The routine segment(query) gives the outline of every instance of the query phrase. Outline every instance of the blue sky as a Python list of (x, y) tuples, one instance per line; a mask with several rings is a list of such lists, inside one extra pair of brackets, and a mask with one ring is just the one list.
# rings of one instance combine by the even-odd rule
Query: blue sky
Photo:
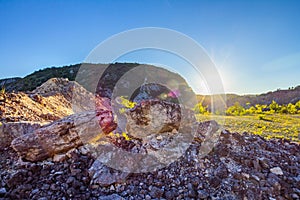
[[(194, 39), (205, 48), (207, 52), (216, 64), (222, 78), (226, 92), (242, 94), (251, 93), (259, 93), (300, 85), (300, 1), (205, 1), (121, 1), (12, 1), (0, 0), (0, 78), (23, 76), (41, 68), (52, 66), (60, 66), (78, 63), (83, 61), (92, 49), (104, 40), (115, 34), (129, 29), (145, 27), (159, 27), (173, 29), (189, 36)], [(133, 61), (147, 63), (159, 63), (168, 65), (167, 56), (159, 56), (157, 52), (145, 52), (122, 56), (119, 61)], [(186, 74), (185, 78), (190, 79), (186, 68), (177, 66), (176, 70), (180, 73)], [(193, 87), (196, 88), (199, 83), (193, 82)]]

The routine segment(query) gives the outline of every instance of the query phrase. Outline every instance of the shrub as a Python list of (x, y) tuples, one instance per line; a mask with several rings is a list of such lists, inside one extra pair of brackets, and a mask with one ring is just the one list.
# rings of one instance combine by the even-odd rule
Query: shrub
[(0, 92), (1, 95), (4, 95), (6, 91), (5, 88), (6, 87), (2, 87), (1, 91)]
[(268, 106), (270, 109), (276, 111), (274, 112), (278, 112), (280, 110), (280, 106), (276, 103), (277, 102), (273, 100), (271, 104)]
[(207, 106), (204, 107), (202, 104), (203, 103), (200, 103), (196, 104), (194, 108), (194, 112), (197, 114), (207, 114), (208, 113), (207, 108)]
[(241, 116), (246, 114), (245, 109), (238, 103), (240, 102), (236, 102), (233, 106), (229, 107), (226, 111), (226, 114), (229, 115), (237, 116)]

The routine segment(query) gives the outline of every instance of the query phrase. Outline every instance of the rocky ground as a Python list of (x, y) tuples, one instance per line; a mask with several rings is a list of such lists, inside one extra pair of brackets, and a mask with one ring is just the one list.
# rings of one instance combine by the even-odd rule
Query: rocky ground
[(166, 167), (154, 172), (129, 174), (126, 179), (110, 184), (94, 184), (88, 171), (96, 159), (90, 153), (82, 148), (72, 150), (67, 153), (64, 161), (49, 159), (42, 162), (22, 162), (11, 148), (1, 152), (1, 160), (0, 164), (1, 172), (0, 199), (124, 199), (250, 199), (300, 199), (300, 145), (281, 140), (277, 141), (272, 140), (267, 141), (260, 137), (255, 135), (232, 133), (223, 131), (217, 144), (209, 154), (200, 160), (197, 155), (201, 145), (199, 142), (194, 141), (184, 155), (178, 160)]
[[(102, 200), (131, 199), (238, 199), (246, 200), (259, 199), (300, 199), (300, 145), (286, 140), (266, 140), (259, 136), (245, 133), (231, 133), (223, 129), (214, 121), (202, 122), (195, 122), (192, 113), (183, 109), (177, 104), (155, 100), (144, 101), (127, 111), (124, 116), (127, 120), (126, 128), (128, 135), (123, 135), (119, 130), (113, 116), (107, 98), (96, 98), (95, 112), (83, 112), (91, 108), (86, 104), (79, 104), (93, 98), (90, 94), (73, 82), (62, 79), (52, 79), (31, 93), (11, 93), (3, 94), (0, 99), (1, 118), (0, 137), (0, 199), (98, 199)], [(187, 150), (177, 159), (154, 171), (139, 173), (133, 170), (125, 172), (110, 168), (101, 162), (107, 158), (97, 151), (99, 147), (116, 148), (139, 155), (143, 153), (158, 161), (163, 162), (159, 149), (166, 147), (166, 151), (177, 152), (182, 146), (178, 145), (168, 146), (172, 140), (179, 141), (184, 139), (179, 132), (195, 130), (193, 137), (188, 142)], [(76, 108), (82, 112), (69, 116), (74, 91), (84, 95), (79, 95), (83, 99), (77, 99)], [(113, 162), (135, 166), (134, 160), (122, 157)], [(215, 142), (208, 154), (204, 154), (208, 138)], [(44, 118), (42, 113), (51, 113), (54, 118)], [(110, 156), (118, 156), (118, 151), (114, 151)], [(27, 121), (35, 121), (47, 123), (46, 125)], [(61, 110), (66, 102), (65, 110)], [(140, 165), (144, 170), (147, 166)]]

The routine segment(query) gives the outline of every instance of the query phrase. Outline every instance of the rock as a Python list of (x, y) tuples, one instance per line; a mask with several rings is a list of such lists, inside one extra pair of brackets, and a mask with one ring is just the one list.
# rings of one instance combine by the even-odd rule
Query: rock
[(263, 158), (259, 158), (259, 162), (262, 168), (264, 169), (268, 169), (269, 167), (267, 160)]
[(2, 197), (7, 193), (6, 188), (0, 188), (0, 197)]
[(193, 198), (197, 197), (196, 190), (195, 192), (194, 188), (190, 182), (188, 185), (188, 196)]
[(41, 188), (41, 189), (46, 190), (47, 190), (51, 187), (50, 186), (49, 184), (44, 184)]
[(66, 182), (68, 184), (72, 184), (76, 179), (75, 178), (71, 176), (71, 177), (68, 178)]
[(260, 181), (260, 178), (258, 176), (254, 175), (251, 176), (251, 177), (258, 182)]
[(61, 162), (65, 160), (66, 159), (66, 155), (64, 154), (55, 154), (53, 158), (53, 162)]
[(32, 195), (36, 194), (41, 190), (39, 189), (33, 189), (31, 192)]
[(214, 188), (218, 188), (222, 181), (219, 177), (211, 177), (209, 181), (210, 185)]
[(210, 120), (212, 121), (207, 121), (198, 123), (196, 138), (199, 138), (201, 140), (207, 136), (211, 135), (212, 134), (213, 134), (218, 131), (220, 127), (216, 121), (214, 120)]
[(274, 174), (279, 175), (283, 175), (283, 172), (281, 168), (279, 167), (273, 167), (275, 168), (271, 168), (270, 171), (271, 172)]
[(246, 173), (242, 173), (242, 176), (246, 178), (247, 179), (251, 178), (250, 177), (250, 175)]
[(154, 100), (150, 100), (148, 101), (144, 101), (137, 105), (132, 109), (126, 112), (127, 124), (126, 129), (129, 134), (137, 138), (143, 138), (148, 136), (151, 134), (157, 134), (167, 132), (171, 132), (175, 129), (180, 131), (184, 130), (188, 133), (190, 133), (194, 122), (196, 121), (193, 112), (183, 108), (178, 104), (168, 102), (164, 101)]
[(167, 200), (170, 200), (175, 199), (173, 198), (177, 196), (175, 192), (173, 191), (166, 191), (165, 194), (165, 196)]
[(124, 198), (116, 194), (111, 194), (113, 195), (101, 196), (97, 199), (99, 200), (124, 200)]
[(83, 146), (79, 148), (79, 149), (81, 153), (81, 154), (86, 155), (90, 152), (88, 148), (89, 147)]
[(257, 171), (261, 171), (261, 167), (259, 163), (259, 160), (253, 160), (253, 165), (255, 170)]
[(201, 199), (207, 199), (209, 196), (209, 194), (204, 190), (198, 190), (198, 198)]
[(91, 178), (91, 184), (98, 184), (101, 186), (109, 186), (115, 183), (124, 182), (124, 181), (128, 175), (128, 173), (123, 172), (112, 169), (104, 165), (98, 160), (97, 159), (89, 169), (89, 174)]
[(12, 174), (10, 178), (7, 180), (7, 184), (9, 187), (13, 187), (18, 185), (23, 182), (25, 182), (28, 176), (28, 171), (23, 169), (21, 170), (19, 170)]
[(295, 193), (294, 193), (290, 196), (294, 199), (299, 199), (299, 196)]
[[(218, 145), (214, 147), (214, 152), (219, 155), (223, 157), (227, 156), (229, 152), (228, 148), (226, 144), (221, 143), (219, 144)], [(202, 143), (202, 140), (201, 141)]]
[(101, 134), (105, 134), (110, 132), (116, 128), (116, 124), (113, 122), (113, 117), (111, 112), (107, 111), (99, 112), (90, 111), (85, 113), (75, 114), (57, 121), (51, 123), (29, 134), (24, 135), (17, 138), (12, 141), (12, 146), (19, 156), (26, 160), (33, 161), (39, 161), (60, 153), (64, 153), (73, 148), (80, 146), (85, 142), (91, 142)]
[[(149, 83), (143, 85), (137, 90), (135, 92), (131, 97), (130, 101), (131, 100), (135, 102), (141, 102), (146, 100), (157, 99), (168, 101), (172, 102), (173, 101), (171, 100), (176, 101), (176, 92), (172, 92), (166, 87), (162, 85), (154, 83)], [(165, 94), (164, 96), (162, 95)]]
[(215, 170), (214, 175), (222, 179), (226, 178), (228, 175), (228, 171), (225, 165), (224, 164), (220, 164), (220, 166)]
[(3, 149), (10, 146), (12, 140), (20, 136), (30, 133), (39, 128), (46, 123), (40, 122), (5, 122), (0, 125), (0, 149)]
[(165, 192), (161, 189), (157, 187), (152, 187), (152, 188), (149, 194), (150, 194), (152, 198), (161, 198), (164, 193)]

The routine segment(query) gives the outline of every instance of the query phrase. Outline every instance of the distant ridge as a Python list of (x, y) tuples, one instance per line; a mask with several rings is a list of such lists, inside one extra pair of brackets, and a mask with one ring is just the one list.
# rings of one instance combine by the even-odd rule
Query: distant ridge
[[(233, 105), (237, 102), (239, 102), (243, 107), (252, 106), (253, 106), (257, 104), (263, 104), (267, 105), (271, 103), (274, 99), (277, 103), (281, 105), (286, 104), (293, 103), (293, 104), (300, 100), (300, 86), (296, 86), (298, 87), (282, 90), (278, 90), (256, 95), (243, 95), (229, 94), (225, 94), (226, 98), (225, 103), (226, 101), (226, 106), (229, 107)], [(211, 103), (212, 96), (213, 96), (215, 106), (216, 105), (220, 104), (224, 104), (224, 103), (220, 98), (216, 98), (218, 97), (218, 95), (197, 95), (198, 101), (202, 102), (203, 106), (208, 106), (210, 109)]]
[(72, 65), (60, 67), (51, 67), (43, 69), (36, 71), (31, 74), (28, 75), (23, 78), (17, 77), (19, 78), (1, 79), (0, 82), (0, 86), (4, 87), (7, 92), (20, 91), (24, 92), (33, 90), (47, 81), (52, 78), (67, 78), (71, 81), (74, 81), (77, 73), (80, 66), (80, 64), (74, 64), (76, 65)]

